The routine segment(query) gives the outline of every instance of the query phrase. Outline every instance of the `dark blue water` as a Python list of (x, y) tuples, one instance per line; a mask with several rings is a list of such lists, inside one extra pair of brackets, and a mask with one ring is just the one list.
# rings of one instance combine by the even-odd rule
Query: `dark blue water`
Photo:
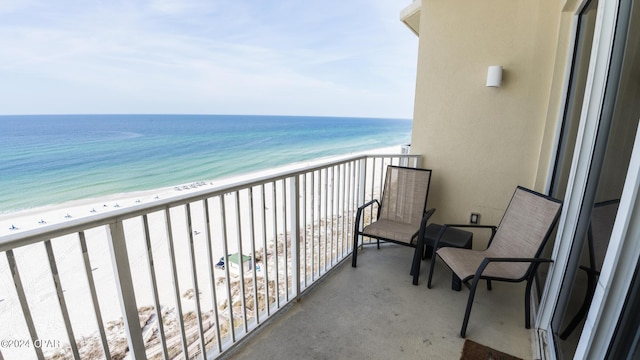
[(409, 143), (411, 130), (411, 120), (357, 118), (281, 116), (180, 115), (49, 115), (45, 116), (0, 116), (0, 213), (3, 213), (79, 199), (117, 193), (151, 189), (197, 181), (209, 180), (310, 159)]

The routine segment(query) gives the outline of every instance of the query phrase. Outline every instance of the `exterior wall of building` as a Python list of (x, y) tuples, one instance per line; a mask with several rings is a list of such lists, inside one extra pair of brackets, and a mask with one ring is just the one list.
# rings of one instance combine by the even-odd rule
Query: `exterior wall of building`
[[(557, 110), (549, 107), (550, 96), (557, 96), (558, 89), (552, 89), (553, 79), (561, 75), (554, 73), (554, 68), (565, 59), (556, 58), (563, 3), (552, 0), (532, 1), (494, 0), (482, 1), (470, 0), (423, 0), (421, 8), (419, 50), (412, 145), (412, 152), (424, 156), (423, 166), (434, 170), (428, 206), (437, 208), (434, 220), (440, 222), (467, 223), (471, 212), (481, 213), (481, 224), (497, 224), (517, 184), (543, 191), (540, 178), (545, 178), (551, 155), (549, 141), (555, 134)], [(502, 65), (504, 69), (502, 88), (485, 87), (487, 69), (491, 65)]]
[[(575, 38), (576, 16), (585, 1), (579, 0), (543, 0), (536, 2), (493, 0), (478, 2), (471, 0), (422, 0), (420, 11), (420, 38), (413, 135), (411, 151), (424, 157), (423, 166), (434, 170), (428, 206), (438, 208), (434, 220), (439, 222), (467, 223), (471, 212), (480, 212), (482, 224), (497, 224), (516, 185), (523, 185), (544, 192), (548, 190), (551, 166), (554, 162), (560, 121), (562, 117)], [(637, 66), (624, 67), (619, 88), (624, 90), (613, 116), (632, 119), (612, 124), (611, 133), (617, 136), (606, 152), (604, 172), (609, 176), (601, 182), (595, 201), (615, 197), (607, 192), (624, 187), (615, 226), (609, 244), (609, 250), (575, 355), (576, 358), (604, 358), (617, 328), (622, 307), (639, 260), (640, 207), (638, 199), (640, 179), (640, 130), (636, 131), (638, 108), (633, 101), (640, 92)], [(573, 161), (573, 176), (569, 178), (563, 218), (558, 226), (558, 241), (554, 246), (554, 262), (535, 322), (540, 334), (547, 334), (539, 349), (549, 358), (555, 358), (552, 322), (555, 313), (585, 194), (590, 191), (586, 185), (598, 130), (601, 104), (603, 100), (618, 15), (629, 12), (630, 1), (600, 1), (593, 49), (585, 49), (595, 65), (589, 69), (592, 84), (582, 84), (591, 99), (578, 104), (583, 111)], [(495, 89), (484, 86), (488, 65), (502, 65), (505, 69), (503, 87)], [(636, 41), (626, 47), (625, 63), (638, 64), (640, 49)], [(636, 11), (628, 33), (635, 34), (639, 23)]]

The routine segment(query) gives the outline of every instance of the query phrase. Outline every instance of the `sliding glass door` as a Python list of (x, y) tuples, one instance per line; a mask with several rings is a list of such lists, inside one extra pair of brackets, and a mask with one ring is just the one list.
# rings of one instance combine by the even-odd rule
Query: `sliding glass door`
[[(543, 310), (543, 323), (547, 319), (554, 346), (553, 351), (558, 358), (567, 359), (573, 358), (579, 342), (610, 240), (631, 157), (640, 115), (640, 38), (634, 35), (640, 33), (640, 18), (632, 0), (623, 0), (612, 10), (612, 3), (604, 5), (593, 0), (586, 3), (579, 15), (570, 83), (551, 190), (551, 195), (565, 200), (565, 216), (559, 227), (558, 243), (555, 250), (557, 256), (547, 296), (552, 297), (553, 305)], [(595, 28), (599, 20), (602, 32), (594, 35), (599, 41), (593, 41)], [(603, 38), (611, 35), (609, 43)], [(603, 8), (609, 13), (600, 14)], [(592, 45), (597, 47), (592, 53)]]

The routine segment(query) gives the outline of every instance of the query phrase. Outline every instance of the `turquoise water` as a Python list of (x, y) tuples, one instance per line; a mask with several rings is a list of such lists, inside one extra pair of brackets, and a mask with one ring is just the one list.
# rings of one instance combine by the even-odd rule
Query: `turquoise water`
[(0, 116), (0, 213), (4, 213), (80, 199), (125, 192), (151, 189), (219, 178), (316, 158), (409, 143), (411, 131), (411, 120), (398, 119), (279, 116), (201, 115), (39, 115), (35, 116)]

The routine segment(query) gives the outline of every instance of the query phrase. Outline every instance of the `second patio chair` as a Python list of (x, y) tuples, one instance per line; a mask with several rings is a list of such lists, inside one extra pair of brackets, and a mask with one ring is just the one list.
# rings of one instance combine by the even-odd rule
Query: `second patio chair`
[[(416, 247), (416, 241), (421, 225), (426, 223), (423, 218), (427, 219), (436, 210), (434, 209), (425, 212), (432, 170), (394, 166), (388, 166), (385, 179), (381, 200), (373, 199), (358, 208), (356, 216), (352, 260), (352, 266), (356, 267), (357, 261), (358, 238), (362, 236), (377, 239), (377, 245), (379, 250), (381, 240), (407, 246)], [(364, 210), (377, 204), (377, 219), (360, 230), (360, 226)]]
[[(518, 186), (508, 206), (498, 227), (493, 227), (492, 235), (487, 249), (482, 251), (449, 247), (438, 248), (438, 237), (434, 246), (437, 255), (462, 281), (470, 290), (460, 335), (464, 338), (477, 286), (480, 280), (486, 279), (488, 288), (491, 291), (491, 280), (511, 282), (517, 282), (526, 281), (525, 300), (525, 327), (530, 329), (530, 295), (534, 277), (538, 266), (544, 262), (551, 262), (551, 260), (540, 258), (541, 253), (559, 217), (562, 205), (560, 201), (525, 188)], [(431, 288), (431, 283), (436, 257), (433, 256), (429, 274), (428, 287)], [(473, 227), (473, 225), (448, 225), (455, 226)], [(447, 226), (443, 226), (441, 234), (446, 230)]]

